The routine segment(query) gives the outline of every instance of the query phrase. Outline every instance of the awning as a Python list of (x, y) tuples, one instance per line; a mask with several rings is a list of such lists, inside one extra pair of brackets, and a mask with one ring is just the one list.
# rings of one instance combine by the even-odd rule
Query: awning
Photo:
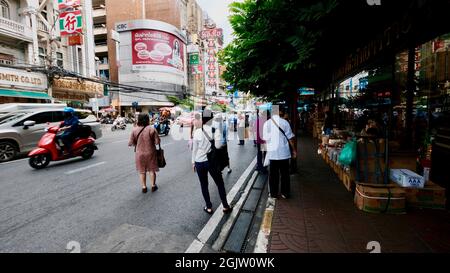
[(50, 100), (52, 98), (46, 93), (42, 92), (22, 91), (12, 90), (4, 89), (0, 89), (0, 96), (13, 97), (31, 98), (36, 99), (46, 99)]

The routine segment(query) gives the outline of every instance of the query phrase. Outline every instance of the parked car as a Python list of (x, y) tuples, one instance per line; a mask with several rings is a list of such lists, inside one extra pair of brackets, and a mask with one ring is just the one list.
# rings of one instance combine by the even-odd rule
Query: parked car
[[(15, 111), (0, 115), (0, 162), (5, 162), (14, 159), (18, 153), (27, 152), (36, 147), (38, 142), (45, 133), (45, 129), (50, 126), (55, 126), (64, 120), (64, 116), (63, 109), (31, 109), (24, 111)], [(96, 121), (96, 117), (87, 110), (77, 110), (74, 111), (82, 124), (91, 126), (92, 132), (92, 137), (97, 139), (102, 137), (101, 124)], [(25, 121), (33, 121), (36, 123), (32, 126), (27, 126)]]

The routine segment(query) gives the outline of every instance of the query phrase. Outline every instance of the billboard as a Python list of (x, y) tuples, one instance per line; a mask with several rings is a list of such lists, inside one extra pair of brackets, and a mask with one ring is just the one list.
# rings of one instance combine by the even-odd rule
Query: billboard
[(184, 44), (177, 36), (163, 31), (146, 29), (140, 29), (136, 30), (132, 30), (132, 60), (133, 70), (150, 70), (152, 66), (158, 65), (173, 68), (180, 72), (184, 72)]

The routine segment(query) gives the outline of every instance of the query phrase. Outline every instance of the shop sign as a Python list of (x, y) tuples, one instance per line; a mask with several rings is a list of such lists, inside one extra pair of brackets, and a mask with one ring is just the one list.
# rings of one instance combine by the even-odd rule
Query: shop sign
[(213, 29), (208, 29), (201, 31), (200, 36), (202, 40), (207, 40), (211, 39), (222, 38), (223, 36), (223, 29), (219, 28), (215, 28)]
[(60, 31), (61, 36), (71, 35), (77, 33), (82, 33), (82, 15), (81, 10), (75, 10), (73, 11), (65, 12), (61, 13), (59, 17)]
[(104, 89), (103, 84), (87, 81), (81, 81), (81, 82), (76, 79), (70, 79), (64, 78), (66, 79), (54, 79), (53, 84), (53, 89), (54, 91), (65, 92), (69, 92), (73, 93), (84, 94), (95, 95), (95, 93), (99, 94), (103, 94)]
[(64, 10), (64, 9), (76, 7), (81, 5), (81, 0), (58, 0), (58, 9), (60, 10)]
[(207, 94), (212, 94), (218, 90), (218, 82), (219, 78), (218, 63), (216, 54), (216, 46), (215, 39), (212, 38), (208, 40), (208, 47), (205, 54), (205, 78), (206, 90)]
[(83, 36), (79, 34), (74, 34), (76, 35), (72, 35), (68, 36), (68, 45), (71, 46), (78, 45), (82, 45), (83, 43)]
[(132, 30), (132, 58), (133, 70), (146, 70), (152, 66), (156, 65), (174, 68), (179, 71), (184, 71), (184, 43), (174, 35), (163, 31), (144, 29)]
[(68, 101), (80, 101), (87, 102), (88, 100), (86, 94), (79, 94), (67, 92), (53, 92), (52, 97), (59, 100)]
[(189, 57), (189, 64), (192, 65), (198, 65), (199, 63), (199, 54), (197, 53), (192, 53), (194, 54), (190, 54)]
[(39, 90), (45, 90), (48, 88), (47, 81), (47, 77), (43, 74), (31, 72), (28, 72), (24, 70), (12, 69), (14, 68), (0, 67), (0, 85), (5, 86), (3, 87), (11, 88), (11, 86), (21, 88), (29, 88)]

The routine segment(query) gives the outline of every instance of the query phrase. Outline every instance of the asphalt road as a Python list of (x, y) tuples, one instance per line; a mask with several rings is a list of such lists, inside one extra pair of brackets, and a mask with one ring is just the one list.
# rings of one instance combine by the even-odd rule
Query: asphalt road
[[(192, 170), (190, 151), (184, 138), (189, 132), (174, 125), (169, 136), (161, 138), (168, 165), (157, 174), (158, 192), (141, 193), (138, 175), (135, 169), (133, 148), (127, 146), (130, 130), (111, 132), (105, 127), (104, 137), (97, 141), (99, 149), (90, 160), (74, 159), (61, 162), (52, 162), (45, 170), (33, 170), (26, 159), (0, 164), (0, 252), (67, 252), (66, 247), (71, 240), (80, 243), (81, 252), (184, 252), (210, 218), (202, 209), (204, 205), (197, 176)], [(230, 175), (224, 172), (226, 190), (230, 189), (242, 174), (256, 155), (256, 150), (249, 141), (245, 146), (238, 146), (237, 141), (231, 140), (228, 145), (233, 171)], [(215, 209), (220, 205), (220, 200), (215, 186), (210, 178), (211, 198)]]

